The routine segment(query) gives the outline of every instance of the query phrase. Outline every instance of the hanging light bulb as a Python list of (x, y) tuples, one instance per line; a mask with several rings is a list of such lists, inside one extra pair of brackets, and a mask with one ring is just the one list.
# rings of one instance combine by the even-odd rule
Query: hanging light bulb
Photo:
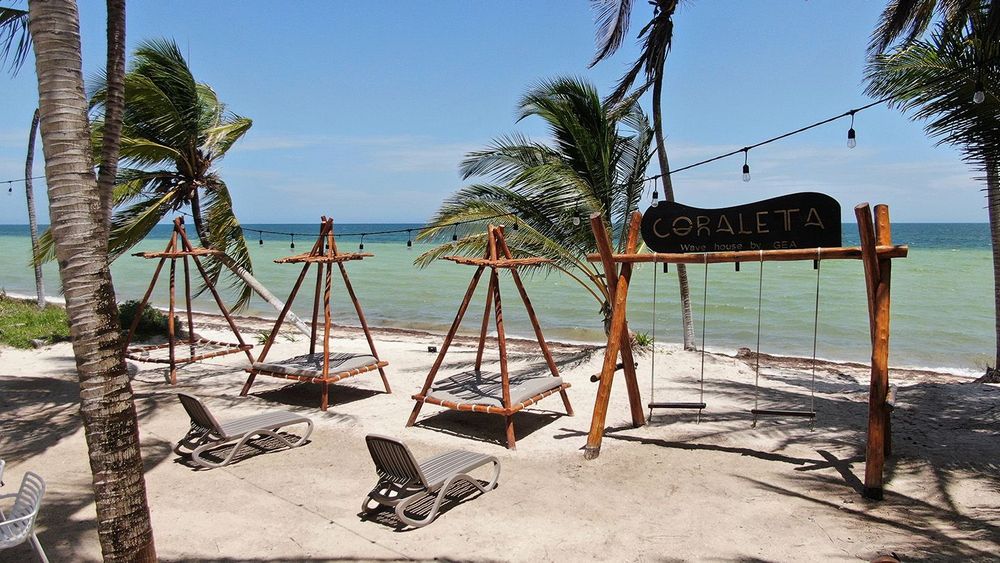
[(8, 189), (8, 193), (11, 194), (12, 194), (12, 183)]
[(745, 182), (749, 182), (751, 178), (750, 173), (750, 168), (748, 162), (748, 148), (743, 149), (745, 157), (745, 161), (742, 170), (742, 180)]
[(364, 244), (363, 242), (365, 234), (364, 236), (362, 233), (359, 246), (359, 251), (365, 250), (364, 249)]
[(262, 237), (262, 231), (258, 231), (259, 237), (259, 245), (261, 245), (261, 247), (264, 243)]
[(849, 129), (848, 134), (847, 146), (852, 149), (856, 147), (857, 143), (856, 138), (856, 132), (853, 126), (854, 124), (854, 118), (855, 112), (853, 109), (850, 113), (851, 117), (851, 125)]
[(407, 242), (407, 246), (408, 248), (412, 248), (411, 230), (407, 230), (408, 238)]
[(452, 238), (453, 243), (454, 242), (458, 240), (457, 231), (457, 223), (454, 227)]
[(656, 179), (654, 177), (653, 182), (653, 189), (651, 201), (651, 207), (657, 207), (659, 202), (659, 195), (657, 189)]
[(581, 220), (579, 216), (579, 215), (574, 214), (571, 220), (573, 225), (575, 226), (579, 226), (581, 224)]
[(973, 102), (977, 104), (982, 104), (985, 100), (985, 95), (983, 82), (981, 78), (978, 78), (975, 84), (975, 91), (973, 97)]
[(513, 229), (514, 231), (518, 231), (519, 229), (519, 221), (515, 216), (515, 219), (513, 225)]
[(295, 248), (294, 239), (294, 234), (291, 234), (291, 237), (290, 248), (293, 249)]

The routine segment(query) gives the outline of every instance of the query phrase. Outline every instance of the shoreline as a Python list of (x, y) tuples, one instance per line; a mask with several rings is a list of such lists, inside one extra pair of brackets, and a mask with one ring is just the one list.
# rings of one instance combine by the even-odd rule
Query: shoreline
[[(984, 374), (970, 369), (943, 366), (937, 367), (893, 365), (890, 358), (890, 379), (899, 376), (905, 381), (925, 381), (933, 377), (945, 378), (954, 383), (970, 382)], [(761, 353), (761, 366), (767, 368), (784, 368), (800, 370), (811, 370), (813, 361), (810, 357)], [(372, 332), (392, 336), (442, 340), (446, 330), (429, 330), (392, 326), (382, 326), (368, 325)], [(816, 370), (835, 374), (849, 371), (855, 375), (860, 371), (869, 369), (869, 365), (862, 362), (816, 357)], [(546, 343), (554, 350), (572, 350), (596, 353), (605, 347), (605, 343), (546, 338)], [(241, 329), (248, 327), (247, 333), (271, 329), (276, 318), (250, 314), (233, 314), (233, 319)], [(717, 357), (750, 360), (755, 354), (747, 348), (741, 347), (734, 350), (707, 346), (705, 354)], [(223, 317), (219, 312), (192, 310), (197, 325), (211, 326), (228, 330)], [(533, 338), (507, 333), (507, 342), (517, 347), (537, 346)], [(471, 333), (464, 334), (460, 331), (455, 338), (456, 343), (468, 343), (477, 341), (477, 337)], [(675, 350), (680, 348), (680, 342), (657, 342), (657, 349)], [(35, 297), (27, 294), (7, 292), (6, 296), (13, 299), (34, 301)], [(338, 330), (357, 331), (360, 335), (360, 326), (333, 323), (332, 327)], [(58, 297), (46, 296), (46, 303), (65, 307), (65, 299)], [(636, 352), (639, 357), (649, 355), (649, 350), (637, 347)], [(168, 309), (158, 307), (164, 314)], [(287, 324), (282, 331), (289, 332)], [(308, 325), (308, 320), (302, 319)]]

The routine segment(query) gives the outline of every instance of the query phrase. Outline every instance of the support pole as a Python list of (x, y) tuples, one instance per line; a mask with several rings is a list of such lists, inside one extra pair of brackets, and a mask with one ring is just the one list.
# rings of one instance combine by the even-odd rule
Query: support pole
[[(871, 499), (882, 499), (884, 469), (887, 446), (888, 392), (888, 362), (890, 291), (889, 268), (883, 270), (881, 262), (889, 263), (889, 259), (879, 260), (876, 250), (877, 239), (869, 206), (866, 202), (855, 207), (861, 242), (871, 325), (872, 346), (865, 476), (863, 495)], [(881, 205), (884, 210), (875, 212), (880, 216), (880, 238), (891, 239), (888, 223), (888, 211)]]

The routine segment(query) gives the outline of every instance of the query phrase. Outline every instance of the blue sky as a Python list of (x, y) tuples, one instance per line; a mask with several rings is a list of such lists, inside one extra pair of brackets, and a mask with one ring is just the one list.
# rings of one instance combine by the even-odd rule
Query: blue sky
[[(237, 214), (244, 223), (312, 222), (325, 213), (342, 222), (422, 222), (432, 215), (442, 200), (463, 185), (457, 166), (465, 153), (483, 147), (493, 137), (516, 131), (544, 140), (547, 132), (536, 119), (515, 123), (515, 105), (524, 91), (539, 80), (564, 75), (583, 75), (606, 94), (639, 51), (631, 38), (614, 58), (588, 70), (594, 50), (594, 21), (588, 3), (581, 1), (288, 2), (176, 1), (129, 3), (127, 36), (130, 49), (145, 38), (172, 37), (187, 54), (197, 80), (211, 84), (233, 112), (252, 118), (255, 126), (218, 167), (234, 195)], [(867, 103), (862, 80), (866, 42), (884, 2), (858, 0), (727, 2), (701, 0), (683, 3), (676, 16), (674, 47), (668, 58), (664, 110), (668, 151), (674, 168), (739, 148)], [(857, 114), (858, 147), (846, 148), (846, 119), (749, 152), (753, 181), (741, 182), (742, 155), (675, 175), (678, 201), (700, 207), (728, 206), (796, 191), (823, 191), (839, 200), (849, 221), (852, 207), (860, 201), (890, 204), (894, 221), (986, 222), (985, 201), (973, 174), (953, 147), (936, 147), (920, 128), (897, 111), (878, 107)], [(0, 114), (0, 180), (23, 177), (25, 138), (38, 95), (31, 63), (15, 77), (0, 76), (4, 101)], [(82, 1), (81, 11), (85, 74), (90, 77), (104, 66), (104, 2)], [(13, 196), (0, 192), (0, 223), (26, 223), (23, 186), (15, 184)], [(649, 5), (635, 1), (632, 37), (651, 14)], [(37, 181), (41, 217), (47, 222), (43, 181)], [(40, 143), (34, 173), (43, 174)]]

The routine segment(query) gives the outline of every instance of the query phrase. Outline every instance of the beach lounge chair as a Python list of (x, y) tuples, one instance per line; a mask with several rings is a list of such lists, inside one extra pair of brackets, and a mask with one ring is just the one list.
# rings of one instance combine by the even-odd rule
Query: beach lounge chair
[(49, 562), (34, 531), (35, 520), (37, 516), (45, 490), (45, 481), (38, 475), (30, 471), (25, 473), (19, 491), (15, 494), (0, 495), (0, 501), (7, 499), (14, 499), (13, 505), (7, 513), (0, 507), (0, 550), (19, 545), (28, 540), (42, 562)]
[[(305, 443), (313, 430), (313, 422), (308, 418), (287, 411), (279, 411), (239, 418), (220, 424), (200, 400), (195, 396), (178, 392), (178, 397), (191, 419), (191, 427), (187, 434), (179, 441), (174, 451), (180, 455), (185, 455), (184, 449), (189, 449), (192, 460), (199, 465), (208, 468), (214, 468), (228, 465), (246, 442), (257, 436), (270, 436), (292, 449)], [(303, 436), (294, 442), (276, 431), (283, 427), (301, 423), (307, 424), (307, 428)], [(220, 462), (216, 463), (201, 457), (204, 452), (228, 445), (234, 441), (237, 442), (226, 457)]]
[[(457, 482), (467, 482), (483, 493), (496, 488), (500, 470), (500, 461), (493, 456), (458, 450), (448, 452), (419, 463), (405, 444), (392, 438), (376, 435), (367, 435), (366, 441), (380, 480), (363, 501), (362, 512), (366, 514), (378, 506), (368, 507), (371, 501), (395, 508), (395, 513), (402, 523), (415, 527), (422, 527), (434, 520), (451, 485)], [(427, 498), (435, 498), (428, 514), (423, 519), (415, 519), (405, 515), (405, 510), (415, 502)], [(491, 480), (485, 485), (467, 473), (488, 463), (494, 464)]]

